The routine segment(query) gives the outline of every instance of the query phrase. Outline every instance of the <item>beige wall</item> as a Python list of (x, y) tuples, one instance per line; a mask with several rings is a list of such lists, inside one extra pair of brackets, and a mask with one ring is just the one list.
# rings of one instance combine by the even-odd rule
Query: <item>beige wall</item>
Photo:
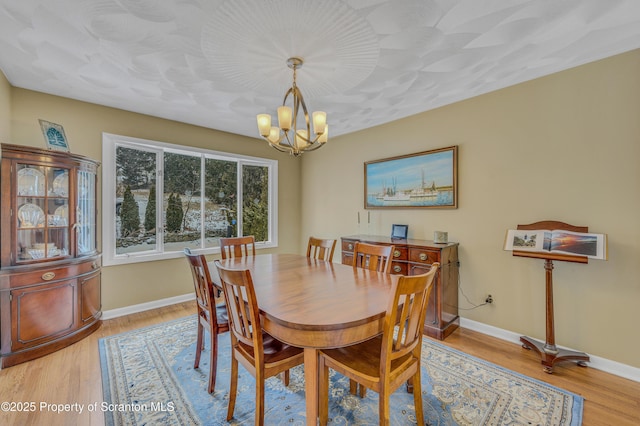
[[(609, 234), (609, 261), (592, 260), (587, 265), (557, 262), (554, 268), (556, 344), (640, 368), (640, 341), (638, 335), (640, 289), (640, 51), (635, 51), (464, 101), (389, 124), (333, 139), (324, 149), (304, 157), (301, 244), (309, 234), (327, 237), (363, 233), (389, 235), (392, 223), (408, 224), (410, 238), (431, 239), (434, 230), (449, 231), (449, 239), (460, 243), (460, 289), (475, 304), (482, 303), (489, 292), (495, 299), (494, 305), (459, 311), (464, 318), (545, 340), (545, 273), (542, 260), (517, 258), (502, 249), (506, 229), (541, 220), (557, 220), (588, 227), (593, 232)], [(459, 145), (459, 208), (454, 210), (370, 210), (371, 225), (357, 223), (358, 211), (363, 219), (368, 215), (363, 206), (363, 162), (454, 145)], [(461, 294), (460, 308), (471, 308)]]
[[(72, 152), (101, 160), (102, 146), (102, 132), (110, 133), (241, 154), (277, 159), (279, 170), (279, 197), (278, 216), (280, 227), (278, 251), (298, 252), (300, 222), (299, 213), (300, 199), (300, 161), (277, 152), (259, 140), (143, 115), (21, 89), (14, 88), (12, 98), (11, 139), (13, 143), (44, 148), (45, 144), (38, 122), (39, 118), (63, 125)], [(181, 295), (193, 292), (193, 286), (187, 264), (183, 259), (176, 259), (127, 265), (105, 267), (102, 274), (103, 280), (102, 291), (103, 311)], [(0, 92), (0, 105), (3, 98)]]
[(10, 128), (11, 106), (11, 86), (1, 70), (0, 71), (0, 142), (9, 143), (10, 141)]

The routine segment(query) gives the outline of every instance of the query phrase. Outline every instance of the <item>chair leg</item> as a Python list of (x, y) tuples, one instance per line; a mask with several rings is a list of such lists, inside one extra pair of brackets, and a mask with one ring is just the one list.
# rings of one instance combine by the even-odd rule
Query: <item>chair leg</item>
[[(379, 394), (379, 425), (390, 426), (389, 401), (390, 396), (388, 391), (385, 387), (381, 387)], [(425, 423), (417, 423), (420, 425)]]
[(210, 365), (209, 377), (208, 392), (210, 394), (214, 392), (216, 380), (217, 372), (217, 354), (218, 344), (217, 331), (212, 331), (211, 336)]
[[(324, 357), (320, 356), (318, 367), (319, 371), (318, 408), (318, 413), (320, 426), (326, 426), (328, 419), (328, 406), (329, 390), (328, 392), (329, 384), (329, 370), (325, 363)], [(354, 381), (350, 381), (350, 383), (355, 383)]]
[(413, 378), (409, 378), (406, 383), (406, 389), (407, 393), (412, 393), (414, 388), (413, 383)]
[(282, 379), (285, 386), (289, 386), (290, 376), (290, 370), (287, 370), (282, 373), (283, 375)]
[(198, 319), (197, 334), (196, 351), (194, 364), (194, 368), (198, 368), (201, 356), (201, 353), (203, 349), (204, 339), (203, 340), (204, 329), (201, 323), (199, 317)]
[(359, 394), (360, 398), (365, 398), (366, 396), (366, 391), (367, 391), (366, 387), (361, 384), (359, 384)]
[(235, 406), (237, 390), (238, 372), (238, 361), (232, 353), (231, 368), (231, 373), (230, 371), (231, 378), (229, 394), (229, 399), (227, 415), (227, 421), (230, 421), (233, 417)]
[(413, 382), (413, 386), (414, 402), (416, 413), (416, 419), (418, 425), (424, 425), (423, 405), (421, 391), (421, 380), (420, 376), (421, 372), (420, 366), (418, 365), (417, 373), (414, 377)]
[(355, 395), (357, 394), (357, 390), (358, 384), (355, 380), (351, 379), (349, 380), (350, 388), (350, 394)]
[(256, 401), (255, 424), (257, 426), (264, 426), (264, 420), (265, 404), (264, 400), (265, 388), (265, 380), (264, 373), (256, 369), (256, 396), (255, 403)]

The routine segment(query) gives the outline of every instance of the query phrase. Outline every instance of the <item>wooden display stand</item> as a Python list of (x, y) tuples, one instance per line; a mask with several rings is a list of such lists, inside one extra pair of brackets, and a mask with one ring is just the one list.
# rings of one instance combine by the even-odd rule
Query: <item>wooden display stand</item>
[[(524, 349), (534, 349), (540, 354), (544, 372), (551, 374), (555, 363), (562, 361), (568, 361), (575, 360), (579, 366), (587, 367), (585, 363), (590, 361), (589, 356), (584, 353), (562, 349), (558, 349), (555, 344), (554, 319), (553, 290), (552, 273), (554, 260), (581, 263), (588, 263), (588, 257), (553, 253), (547, 253), (520, 251), (513, 250), (513, 255), (516, 256), (538, 258), (546, 260), (544, 264), (546, 279), (546, 342), (543, 343), (526, 336), (519, 337)], [(518, 225), (517, 230), (536, 230), (547, 229), (551, 230), (556, 229), (587, 233), (589, 228), (570, 225), (562, 222), (552, 221), (542, 221), (526, 225)]]

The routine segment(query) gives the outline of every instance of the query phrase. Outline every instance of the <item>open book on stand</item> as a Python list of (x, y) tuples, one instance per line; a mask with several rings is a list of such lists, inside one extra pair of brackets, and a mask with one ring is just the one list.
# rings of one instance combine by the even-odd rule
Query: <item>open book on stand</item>
[(508, 230), (505, 241), (504, 249), (508, 250), (558, 253), (577, 256), (583, 256), (594, 259), (607, 260), (608, 256), (607, 249), (607, 234), (602, 234), (574, 232), (565, 230)]

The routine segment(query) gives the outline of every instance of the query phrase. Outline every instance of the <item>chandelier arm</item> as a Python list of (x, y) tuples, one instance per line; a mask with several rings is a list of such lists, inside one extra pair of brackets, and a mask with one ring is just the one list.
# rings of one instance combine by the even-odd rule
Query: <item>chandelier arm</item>
[[(296, 102), (296, 112), (293, 116), (297, 118), (297, 112), (299, 111), (299, 107), (302, 106), (303, 115), (305, 120), (306, 128), (308, 137), (312, 136), (311, 135), (310, 123), (309, 116), (306, 104), (303, 96), (301, 92), (297, 86), (294, 86), (294, 102)], [(301, 138), (307, 140), (308, 143), (310, 141), (306, 138)]]
[[(292, 148), (294, 148), (294, 144), (289, 137), (289, 135), (288, 131), (283, 131), (284, 135), (282, 139), (283, 139), (283, 143), (286, 138), (286, 145)], [(294, 135), (294, 142), (295, 140), (295, 133)]]
[(286, 147), (287, 146), (276, 145), (272, 143), (269, 143), (269, 145), (279, 151), (284, 152), (290, 152), (290, 148)]
[(322, 147), (324, 144), (315, 143), (313, 144), (307, 145), (304, 149), (303, 147), (303, 151), (306, 152), (314, 151)]
[(286, 106), (286, 102), (288, 97), (294, 93), (294, 87), (295, 87), (296, 90), (297, 88), (298, 87), (293, 86), (289, 88), (285, 94), (284, 98), (283, 99), (282, 106)]

